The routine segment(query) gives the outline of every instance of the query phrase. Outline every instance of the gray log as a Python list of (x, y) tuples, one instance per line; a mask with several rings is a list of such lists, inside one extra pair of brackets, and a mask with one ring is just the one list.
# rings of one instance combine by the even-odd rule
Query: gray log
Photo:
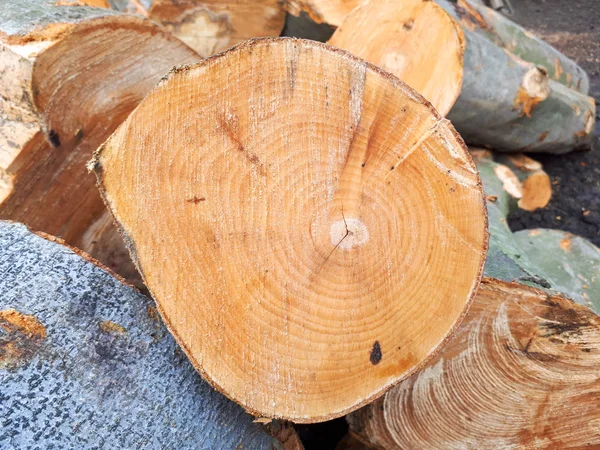
[(487, 7), (479, 0), (464, 0), (459, 2), (443, 0), (435, 0), (447, 10), (451, 8), (456, 12), (460, 11), (459, 15), (462, 23), (467, 21), (475, 30), (523, 60), (545, 69), (551, 78), (570, 88), (585, 94), (589, 93), (589, 78), (583, 69), (575, 62), (546, 42), (523, 28), (502, 14)]
[(478, 33), (470, 31), (463, 27), (466, 42), (463, 85), (461, 92), (448, 117), (467, 142), (471, 144), (487, 146), (496, 150), (516, 152), (522, 151), (537, 152), (563, 153), (579, 148), (589, 147), (594, 126), (595, 106), (593, 99), (552, 80), (541, 70), (532, 64), (520, 60)]
[(3, 450), (18, 449), (215, 449), (282, 449), (281, 445), (239, 407), (212, 389), (194, 370), (163, 325), (151, 301), (104, 270), (67, 247), (32, 233), (24, 225), (0, 221), (0, 446)]

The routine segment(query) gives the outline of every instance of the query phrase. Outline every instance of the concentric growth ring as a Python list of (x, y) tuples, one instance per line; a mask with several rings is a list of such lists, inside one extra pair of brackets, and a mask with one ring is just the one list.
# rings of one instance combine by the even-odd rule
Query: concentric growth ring
[(487, 243), (486, 218), (483, 195), (477, 172), (460, 138), (423, 98), (392, 76), (347, 53), (320, 43), (290, 39), (267, 39), (248, 42), (198, 64), (175, 71), (151, 93), (96, 155), (95, 166), (106, 200), (125, 235), (131, 251), (169, 327), (196, 367), (214, 386), (255, 414), (304, 422), (323, 420), (354, 410), (421, 366), (436, 350), (460, 320), (479, 283)]

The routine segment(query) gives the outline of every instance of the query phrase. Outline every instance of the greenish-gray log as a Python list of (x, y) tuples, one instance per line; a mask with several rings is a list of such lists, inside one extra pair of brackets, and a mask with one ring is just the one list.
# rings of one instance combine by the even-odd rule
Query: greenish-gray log
[[(588, 148), (591, 143), (591, 136), (595, 122), (595, 103), (593, 99), (550, 78), (547, 73), (530, 62), (524, 61), (498, 45), (481, 33), (472, 30), (462, 24), (461, 18), (453, 8), (445, 8), (461, 25), (465, 38), (463, 85), (459, 96), (448, 116), (467, 143), (485, 146), (499, 151), (564, 153), (580, 148)], [(441, 5), (444, 0), (436, 0)]]
[(18, 449), (211, 449), (299, 449), (297, 438), (288, 431), (285, 446), (269, 434), (238, 406), (215, 391), (197, 374), (161, 321), (152, 301), (118, 279), (84, 254), (80, 254), (60, 243), (30, 232), (23, 224), (0, 221), (0, 387), (0, 446), (3, 450)]
[[(595, 104), (594, 99), (551, 78), (546, 69), (519, 57), (507, 50), (499, 38), (494, 38), (491, 29), (482, 30), (476, 19), (484, 21), (466, 2), (460, 5), (443, 0), (436, 0), (436, 5), (452, 18), (460, 39), (441, 42), (438, 34), (425, 31), (434, 24), (432, 3), (426, 0), (381, 0), (365, 3), (350, 12), (328, 43), (338, 46), (390, 71), (426, 96), (441, 89), (449, 99), (456, 99), (453, 103), (438, 105), (452, 122), (467, 143), (506, 152), (532, 152), (563, 153), (590, 146), (595, 122)], [(453, 51), (460, 62), (452, 66), (441, 58), (433, 59), (424, 57), (423, 47), (435, 54), (436, 48), (445, 48), (444, 56)], [(431, 88), (425, 80), (438, 79), (440, 73), (445, 74), (447, 86), (437, 81)], [(435, 96), (428, 100), (437, 104)]]
[(514, 22), (502, 14), (486, 6), (480, 0), (435, 0), (448, 10), (451, 6), (460, 17), (461, 22), (466, 23), (499, 45), (523, 60), (545, 69), (551, 79), (555, 80), (568, 87), (587, 95), (589, 91), (589, 78), (585, 71), (574, 61), (548, 43)]

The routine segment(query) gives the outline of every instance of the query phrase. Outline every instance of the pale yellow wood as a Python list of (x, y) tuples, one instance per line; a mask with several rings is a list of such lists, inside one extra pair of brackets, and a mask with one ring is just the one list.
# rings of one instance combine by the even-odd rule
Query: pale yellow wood
[(326, 23), (334, 27), (340, 27), (346, 17), (352, 10), (365, 2), (365, 0), (286, 0), (286, 7), (291, 14), (298, 16), (302, 11), (307, 13), (311, 19), (318, 23)]
[(210, 56), (240, 42), (255, 37), (279, 36), (284, 26), (285, 18), (285, 12), (283, 0), (154, 0), (148, 17), (162, 25), (204, 57)]
[(438, 355), (421, 371), (391, 390), (377, 401), (348, 417), (351, 429), (377, 448), (430, 450), (445, 449), (590, 449), (600, 447), (600, 377), (600, 318), (588, 309), (560, 296), (553, 296), (522, 285), (485, 278), (466, 318), (459, 330)]
[[(95, 186), (95, 177), (87, 172), (85, 165), (94, 151), (116, 128), (163, 75), (175, 64), (195, 62), (200, 58), (193, 50), (150, 21), (139, 18), (83, 7), (65, 7), (39, 2), (41, 6), (13, 7), (22, 15), (25, 31), (13, 34), (0, 33), (0, 198), (0, 218), (23, 222), (33, 229), (62, 237), (70, 244), (81, 248), (125, 276), (137, 276), (117, 231), (113, 226)], [(57, 21), (26, 29), (28, 21), (36, 21), (39, 10), (57, 16)], [(63, 23), (60, 12), (65, 10)]]
[(463, 65), (465, 46), (463, 33), (459, 25), (439, 6), (431, 0), (403, 0), (400, 5), (398, 0), (378, 0), (365, 3), (352, 11), (333, 35), (328, 43), (348, 51), (392, 73), (420, 93), (431, 102), (441, 115), (446, 116), (454, 104), (461, 90), (463, 75)]
[(391, 75), (343, 51), (317, 42), (281, 38), (254, 40), (190, 67), (175, 71), (150, 94), (98, 152), (93, 165), (106, 201), (127, 238), (128, 245), (168, 325), (199, 371), (221, 391), (257, 415), (309, 422), (340, 416), (376, 398), (394, 384), (420, 367), (436, 350), (460, 320), (478, 285), (487, 243), (486, 218), (481, 184), (471, 158), (453, 128), (417, 93)]

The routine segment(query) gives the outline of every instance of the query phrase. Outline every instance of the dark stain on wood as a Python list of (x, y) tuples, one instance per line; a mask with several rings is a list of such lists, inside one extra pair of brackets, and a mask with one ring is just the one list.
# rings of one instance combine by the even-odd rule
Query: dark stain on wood
[(415, 20), (414, 19), (410, 19), (403, 23), (403, 26), (404, 30), (409, 31), (413, 29)]
[(48, 139), (50, 143), (54, 148), (58, 148), (61, 146), (61, 142), (60, 138), (58, 134), (55, 130), (50, 130), (48, 134)]
[(219, 127), (220, 127), (229, 139), (235, 146), (239, 152), (243, 153), (247, 160), (257, 167), (258, 172), (263, 176), (266, 176), (266, 171), (264, 165), (256, 154), (246, 149), (239, 139), (238, 130), (238, 119), (237, 115), (235, 115), (229, 120), (224, 117), (218, 117), (217, 119)]
[(381, 361), (382, 357), (382, 351), (380, 345), (378, 341), (375, 341), (372, 348), (370, 356), (370, 362), (374, 365), (376, 365)]
[(201, 202), (203, 202), (207, 199), (205, 197), (201, 197), (195, 196), (191, 198), (186, 200), (186, 202), (191, 203), (197, 204)]
[(31, 361), (36, 354), (47, 337), (46, 327), (34, 316), (21, 313), (13, 309), (8, 309), (0, 311), (0, 369), (4, 368), (11, 369), (21, 366)]
[(543, 333), (541, 337), (548, 338), (558, 336), (565, 338), (577, 336), (581, 336), (584, 329), (595, 326), (594, 321), (589, 315), (591, 315), (582, 310), (577, 310), (571, 307), (567, 307), (563, 303), (552, 298), (548, 298), (543, 302), (547, 307), (543, 316), (546, 320), (540, 323), (539, 327)]

